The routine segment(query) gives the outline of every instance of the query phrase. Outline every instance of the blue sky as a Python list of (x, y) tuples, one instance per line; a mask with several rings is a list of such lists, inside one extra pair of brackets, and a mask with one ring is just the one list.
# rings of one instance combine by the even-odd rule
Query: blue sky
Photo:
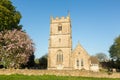
[(106, 54), (109, 55), (108, 51), (114, 40), (119, 34), (120, 36), (120, 0), (11, 0), (18, 11), (22, 14), (22, 18), (20, 24), (24, 25), (23, 26), (23, 28), (31, 38), (34, 41), (36, 49), (35, 53), (35, 57), (38, 58), (47, 53), (48, 53), (48, 44), (49, 34), (50, 20), (50, 16), (56, 17), (56, 16), (60, 17), (63, 16), (67, 16), (69, 10), (70, 14), (72, 27), (72, 31), (73, 49), (74, 49), (78, 42), (79, 41), (80, 43), (86, 50), (90, 55), (94, 55), (101, 52)]

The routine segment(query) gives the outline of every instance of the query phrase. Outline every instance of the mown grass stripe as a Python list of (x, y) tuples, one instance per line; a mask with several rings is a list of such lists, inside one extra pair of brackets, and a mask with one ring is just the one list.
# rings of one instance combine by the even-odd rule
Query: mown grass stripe
[(33, 75), (29, 76), (30, 75), (15, 74), (13, 75), (0, 75), (0, 80), (120, 80), (120, 78), (98, 78), (86, 77), (82, 77), (68, 76), (62, 76), (48, 75), (38, 75), (40, 76), (36, 75), (37, 76)]

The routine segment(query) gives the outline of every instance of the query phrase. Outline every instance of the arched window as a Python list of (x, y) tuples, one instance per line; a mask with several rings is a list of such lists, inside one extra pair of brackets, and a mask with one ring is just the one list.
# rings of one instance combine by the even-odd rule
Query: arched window
[(62, 63), (63, 61), (63, 54), (61, 50), (60, 49), (57, 53), (57, 63)]
[(76, 63), (77, 63), (77, 67), (79, 67), (79, 60), (77, 60)]
[(84, 66), (83, 59), (81, 59), (81, 66)]

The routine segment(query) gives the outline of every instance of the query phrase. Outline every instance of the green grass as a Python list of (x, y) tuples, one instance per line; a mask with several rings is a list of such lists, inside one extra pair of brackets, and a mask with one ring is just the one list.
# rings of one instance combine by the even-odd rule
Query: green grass
[(118, 79), (117, 77), (116, 79), (112, 78), (113, 79), (107, 78), (98, 78), (84, 77), (79, 77), (65, 76), (59, 76), (49, 75), (35, 76), (31, 75), (33, 76), (23, 75), (15, 74), (13, 75), (0, 75), (0, 80), (120, 80), (120, 78)]

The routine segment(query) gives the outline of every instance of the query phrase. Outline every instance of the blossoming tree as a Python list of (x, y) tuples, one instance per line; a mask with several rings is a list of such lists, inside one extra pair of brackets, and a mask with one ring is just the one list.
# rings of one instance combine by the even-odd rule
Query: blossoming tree
[(29, 58), (34, 52), (34, 45), (32, 41), (26, 33), (22, 31), (18, 30), (8, 30), (0, 32), (0, 64), (7, 68), (21, 68), (19, 67), (23, 64), (26, 64), (27, 63)]

